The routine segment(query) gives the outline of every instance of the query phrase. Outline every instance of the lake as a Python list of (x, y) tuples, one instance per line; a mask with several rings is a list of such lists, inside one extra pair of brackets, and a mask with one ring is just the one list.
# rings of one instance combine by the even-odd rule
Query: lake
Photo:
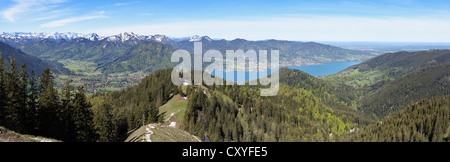
[[(326, 63), (318, 65), (298, 66), (289, 66), (286, 68), (292, 69), (296, 69), (307, 73), (313, 76), (324, 76), (336, 73), (345, 69), (346, 68), (351, 66), (357, 64), (361, 63), (363, 61), (348, 61), (346, 62), (338, 62)], [(217, 71), (217, 72), (221, 72), (224, 74), (224, 78), (226, 79), (226, 75), (231, 75), (234, 73), (235, 82), (245, 82), (251, 79), (258, 79), (258, 78), (266, 76), (267, 75), (262, 75), (260, 76), (258, 72), (250, 71), (251, 72), (239, 71), (229, 71), (225, 72), (221, 71)], [(244, 74), (245, 72), (245, 78), (237, 78), (238, 73), (240, 75)], [(273, 69), (271, 70), (269, 69), (267, 74), (269, 74), (273, 71), (279, 70), (277, 69)], [(214, 70), (213, 74), (214, 76), (215, 72)]]
[(363, 61), (349, 61), (347, 62), (338, 62), (326, 63), (319, 65), (299, 66), (288, 66), (287, 68), (293, 69), (297, 69), (307, 73), (313, 76), (324, 76), (333, 74), (341, 71), (348, 67), (361, 63)]

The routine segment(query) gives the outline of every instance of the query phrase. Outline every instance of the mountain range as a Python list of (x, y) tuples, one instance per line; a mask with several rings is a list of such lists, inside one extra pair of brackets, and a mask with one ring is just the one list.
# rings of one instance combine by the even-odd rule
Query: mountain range
[[(103, 71), (116, 72), (123, 71), (123, 68), (118, 68), (117, 71), (103, 68), (107, 66), (115, 66), (111, 64), (120, 64), (129, 60), (136, 60), (140, 58), (155, 57), (150, 55), (159, 55), (162, 57), (170, 57), (172, 51), (179, 49), (184, 49), (193, 52), (193, 42), (202, 42), (204, 51), (211, 49), (215, 49), (225, 53), (226, 50), (280, 50), (280, 66), (299, 66), (340, 61), (356, 61), (365, 60), (375, 56), (367, 52), (355, 50), (350, 50), (323, 44), (312, 42), (304, 42), (275, 40), (253, 41), (242, 39), (229, 40), (221, 39), (213, 39), (207, 36), (196, 36), (181, 38), (171, 38), (164, 35), (141, 35), (124, 32), (117, 35), (107, 36), (100, 36), (96, 34), (58, 33), (50, 33), (52, 34), (40, 33), (36, 34), (30, 33), (4, 33), (0, 36), (0, 40), (23, 51), (28, 54), (52, 61), (57, 61), (63, 59), (68, 59), (93, 62), (99, 65), (99, 70)], [(144, 46), (159, 46), (170, 49), (163, 54), (152, 52), (146, 52), (132, 55), (136, 58), (131, 58), (130, 54), (132, 50)], [(132, 71), (140, 71), (151, 72), (156, 69), (148, 71), (146, 67), (140, 66), (134, 66)], [(170, 62), (161, 62), (163, 65), (170, 64)], [(152, 64), (144, 61), (142, 64)], [(116, 61), (121, 59), (121, 63)]]
[(150, 40), (167, 44), (170, 44), (170, 41), (174, 41), (176, 42), (188, 40), (186, 41), (196, 41), (201, 39), (202, 37), (195, 35), (191, 37), (185, 37), (179, 38), (169, 37), (165, 35), (158, 34), (154, 35), (139, 35), (132, 32), (122, 32), (117, 35), (105, 36), (101, 36), (95, 33), (91, 33), (87, 34), (68, 32), (62, 33), (58, 32), (50, 33), (41, 32), (43, 33), (19, 32), (2, 32), (0, 35), (0, 41), (5, 42), (12, 45), (16, 47), (28, 43), (33, 43), (41, 41), (47, 39), (53, 41), (59, 41), (63, 40), (68, 41), (79, 39), (87, 39), (93, 41), (100, 41), (104, 39), (111, 41), (117, 41), (121, 42), (130, 41), (135, 41)]

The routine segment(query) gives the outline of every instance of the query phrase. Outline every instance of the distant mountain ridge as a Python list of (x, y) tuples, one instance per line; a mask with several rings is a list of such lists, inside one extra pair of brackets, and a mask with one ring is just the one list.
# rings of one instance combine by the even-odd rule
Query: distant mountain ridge
[(378, 56), (356, 65), (350, 67), (338, 73), (324, 77), (325, 80), (337, 83), (342, 83), (354, 86), (354, 87), (371, 86), (370, 91), (373, 91), (381, 87), (388, 82), (400, 77), (409, 73), (414, 72), (426, 67), (437, 66), (450, 62), (450, 50), (428, 50), (426, 51), (410, 52), (400, 51), (402, 52), (389, 53)]
[[(208, 36), (201, 36), (195, 35), (191, 37), (177, 38), (173, 38), (163, 35), (141, 35), (130, 32), (123, 32), (117, 35), (105, 36), (100, 36), (94, 33), (89, 34), (67, 33), (6, 33), (4, 32), (0, 34), (0, 40), (31, 55), (54, 61), (65, 59), (69, 59), (81, 61), (88, 61), (96, 63), (102, 68), (114, 67), (114, 69), (121, 71), (131, 69), (134, 71), (140, 71), (146, 69), (154, 69), (146, 72), (151, 72), (158, 69), (148, 67), (147, 62), (141, 60), (139, 64), (144, 66), (137, 66), (131, 62), (125, 68), (123, 63), (127, 60), (136, 60), (155, 57), (143, 55), (162, 55), (158, 51), (162, 51), (166, 52), (178, 49), (184, 49), (193, 53), (194, 42), (203, 42), (202, 48), (204, 52), (211, 49), (215, 49), (221, 51), (224, 55), (226, 50), (268, 50), (279, 50), (280, 56), (280, 66), (299, 66), (319, 64), (329, 62), (365, 60), (375, 56), (367, 52), (354, 50), (350, 50), (323, 44), (312, 42), (306, 42), (275, 40), (251, 41), (243, 39), (228, 40), (222, 39), (213, 39)], [(131, 55), (127, 54), (129, 50), (141, 46), (142, 43), (148, 46), (160, 46), (164, 48), (170, 48), (170, 50), (155, 50), (155, 52), (135, 53)], [(170, 63), (162, 62), (163, 66), (152, 63), (157, 67), (164, 67)], [(116, 72), (115, 70), (106, 69), (102, 69), (103, 71)], [(122, 62), (113, 62), (116, 60), (122, 60)], [(169, 55), (172, 53), (164, 53), (163, 55)], [(123, 64), (120, 66), (110, 64)], [(157, 42), (149, 44), (147, 42)], [(134, 56), (137, 58), (130, 58)]]
[[(171, 42), (176, 42), (188, 40), (189, 41), (196, 41), (200, 40), (206, 36), (201, 37), (196, 35), (189, 37), (175, 38), (160, 34), (150, 35), (144, 35), (136, 34), (132, 32), (123, 32), (116, 35), (102, 36), (95, 33), (84, 34), (80, 33), (66, 32), (62, 33), (58, 32), (49, 33), (43, 32), (39, 33), (23, 32), (2, 32), (0, 35), (0, 41), (4, 42), (10, 45), (16, 47), (28, 43), (35, 43), (46, 39), (58, 42), (62, 40), (69, 41), (80, 39), (87, 39), (93, 41), (101, 41), (105, 39), (115, 42), (116, 41), (124, 42), (129, 41), (137, 41), (150, 40), (167, 44), (171, 44)], [(208, 39), (213, 40), (209, 36)]]
[(153, 72), (161, 69), (172, 68), (177, 64), (171, 62), (170, 59), (171, 54), (175, 50), (169, 46), (159, 43), (151, 41), (146, 41), (148, 42), (143, 42), (126, 50), (123, 54), (119, 56), (115, 59), (105, 63), (98, 67), (103, 71), (107, 73), (124, 72), (135, 72), (139, 71), (148, 72)]

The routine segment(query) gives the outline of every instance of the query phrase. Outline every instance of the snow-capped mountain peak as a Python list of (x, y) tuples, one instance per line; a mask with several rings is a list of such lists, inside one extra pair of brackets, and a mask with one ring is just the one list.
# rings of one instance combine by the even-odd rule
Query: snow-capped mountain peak
[(200, 41), (200, 39), (201, 37), (197, 35), (195, 35), (189, 38), (190, 43), (191, 42)]
[(212, 39), (210, 37), (206, 36), (201, 36), (201, 37), (197, 35), (193, 35), (195, 36), (190, 37), (188, 41), (190, 42), (205, 41), (212, 41)]
[(94, 41), (98, 41), (100, 37), (95, 33), (92, 33), (88, 38), (89, 40)]
[(123, 32), (118, 35), (115, 35), (106, 37), (107, 40), (110, 41), (118, 41), (122, 42), (131, 41), (135, 41), (142, 40), (142, 38), (141, 38), (137, 35), (131, 32), (130, 33), (126, 32)]
[(92, 41), (100, 41), (105, 40), (111, 42), (117, 43), (121, 43), (130, 41), (136, 43), (145, 40), (159, 42), (165, 44), (173, 44), (174, 42), (185, 41), (193, 42), (198, 41), (212, 41), (211, 37), (205, 36), (200, 36), (196, 35), (189, 37), (175, 38), (169, 37), (165, 35), (160, 34), (152, 35), (139, 35), (132, 32), (123, 32), (116, 35), (104, 36), (99, 36), (98, 34), (94, 33), (85, 34), (68, 32), (61, 33), (59, 32), (48, 33), (44, 32), (40, 33), (22, 32), (0, 32), (0, 41), (7, 43), (14, 46), (18, 46), (23, 45), (29, 43), (33, 43), (38, 42), (44, 40), (54, 41), (58, 42), (62, 40), (69, 41), (81, 39), (86, 39)]
[(163, 42), (169, 40), (170, 40), (170, 38), (164, 35), (158, 34), (151, 36), (151, 40), (158, 42)]
[(139, 37), (135, 34), (132, 32), (131, 33), (123, 32), (124, 33), (120, 33), (120, 35), (122, 42), (128, 41), (134, 39), (139, 39)]
[(202, 39), (203, 40), (209, 41), (213, 41), (213, 39), (211, 39), (211, 38), (207, 36), (203, 36)]

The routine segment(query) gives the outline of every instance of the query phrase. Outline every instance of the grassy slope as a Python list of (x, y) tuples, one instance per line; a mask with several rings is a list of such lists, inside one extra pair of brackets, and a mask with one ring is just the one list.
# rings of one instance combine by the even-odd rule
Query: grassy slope
[[(172, 121), (177, 122), (177, 126), (180, 123), (182, 123), (184, 118), (184, 114), (186, 110), (187, 104), (187, 100), (183, 99), (180, 95), (176, 95), (164, 105), (159, 108), (160, 109), (160, 113), (165, 113), (164, 116), (164, 120), (167, 121)], [(171, 116), (172, 112), (174, 114)]]
[(151, 135), (151, 140), (154, 142), (200, 142), (200, 140), (196, 137), (183, 130), (176, 128), (168, 127), (158, 126), (153, 129), (152, 130), (154, 134)]
[[(160, 125), (155, 124), (155, 128), (151, 129), (153, 133), (150, 137), (153, 143), (154, 142), (201, 142), (198, 137), (196, 137), (181, 129)], [(132, 132), (129, 136), (125, 141), (126, 142), (139, 142), (143, 141), (144, 135), (145, 132), (146, 134), (146, 126), (143, 126), (138, 129)]]
[(127, 142), (138, 142), (142, 141), (142, 139), (146, 130), (145, 127), (146, 126), (143, 126), (131, 132), (130, 133), (130, 134), (126, 140), (124, 141)]
[[(164, 105), (160, 107), (160, 112), (163, 113), (165, 112), (164, 119), (166, 122), (162, 125), (156, 125), (154, 129), (150, 130), (154, 133), (150, 137), (153, 142), (201, 142), (198, 138), (181, 129), (177, 128), (170, 127), (166, 126), (172, 122), (177, 122), (177, 127), (180, 127), (182, 124), (187, 105), (187, 100), (183, 99), (180, 95), (176, 95)], [(143, 126), (130, 133), (129, 137), (124, 142), (141, 142), (146, 132), (146, 126)], [(171, 116), (172, 112), (175, 114)]]
[(38, 136), (28, 135), (20, 134), (13, 131), (11, 131), (5, 128), (0, 126), (0, 142), (61, 142), (61, 141)]

